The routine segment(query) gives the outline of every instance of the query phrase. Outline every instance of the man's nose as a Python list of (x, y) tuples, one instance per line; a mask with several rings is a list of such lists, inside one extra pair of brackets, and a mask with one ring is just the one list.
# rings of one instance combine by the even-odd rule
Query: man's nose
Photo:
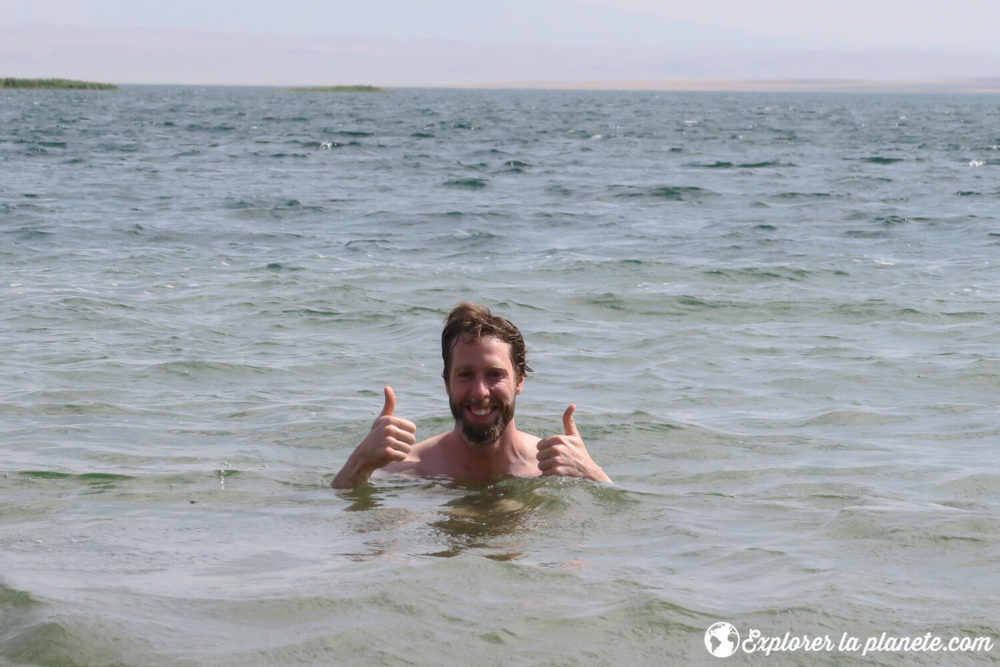
[(470, 390), (473, 398), (485, 398), (489, 396), (489, 389), (484, 376), (477, 376), (472, 384)]

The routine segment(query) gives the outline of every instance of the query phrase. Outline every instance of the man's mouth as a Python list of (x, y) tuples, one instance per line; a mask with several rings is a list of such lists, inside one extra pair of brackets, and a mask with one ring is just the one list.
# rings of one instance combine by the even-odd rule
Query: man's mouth
[(470, 445), (481, 446), (491, 445), (497, 441), (512, 420), (514, 405), (512, 401), (509, 405), (501, 400), (487, 399), (472, 400), (459, 403), (449, 400), (449, 405), (458, 425), (460, 425), (465, 438)]
[(490, 405), (471, 406), (467, 406), (467, 410), (475, 419), (482, 420), (488, 418), (495, 412), (495, 408)]

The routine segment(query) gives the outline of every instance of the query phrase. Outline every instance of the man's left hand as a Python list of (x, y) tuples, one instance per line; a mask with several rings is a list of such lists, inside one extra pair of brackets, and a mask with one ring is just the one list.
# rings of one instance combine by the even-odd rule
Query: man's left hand
[(539, 441), (537, 445), (538, 466), (542, 474), (584, 478), (596, 481), (612, 483), (612, 481), (590, 456), (573, 418), (576, 406), (571, 404), (564, 413), (563, 418), (564, 434), (554, 435)]

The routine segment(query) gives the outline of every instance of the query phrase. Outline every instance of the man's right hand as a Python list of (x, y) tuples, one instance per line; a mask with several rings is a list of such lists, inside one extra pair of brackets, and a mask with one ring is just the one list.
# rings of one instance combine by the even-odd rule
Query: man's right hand
[(411, 421), (395, 416), (396, 396), (390, 385), (384, 388), (385, 401), (381, 414), (376, 418), (368, 435), (356, 448), (331, 484), (334, 488), (353, 488), (366, 483), (374, 471), (392, 462), (405, 460), (415, 442), (416, 426)]

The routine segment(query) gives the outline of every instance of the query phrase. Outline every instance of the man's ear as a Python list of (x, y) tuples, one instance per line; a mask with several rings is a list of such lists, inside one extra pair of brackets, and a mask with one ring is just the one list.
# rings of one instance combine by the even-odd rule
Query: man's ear
[(520, 395), (522, 393), (524, 385), (525, 377), (524, 375), (521, 375), (518, 381), (516, 391), (516, 395)]

